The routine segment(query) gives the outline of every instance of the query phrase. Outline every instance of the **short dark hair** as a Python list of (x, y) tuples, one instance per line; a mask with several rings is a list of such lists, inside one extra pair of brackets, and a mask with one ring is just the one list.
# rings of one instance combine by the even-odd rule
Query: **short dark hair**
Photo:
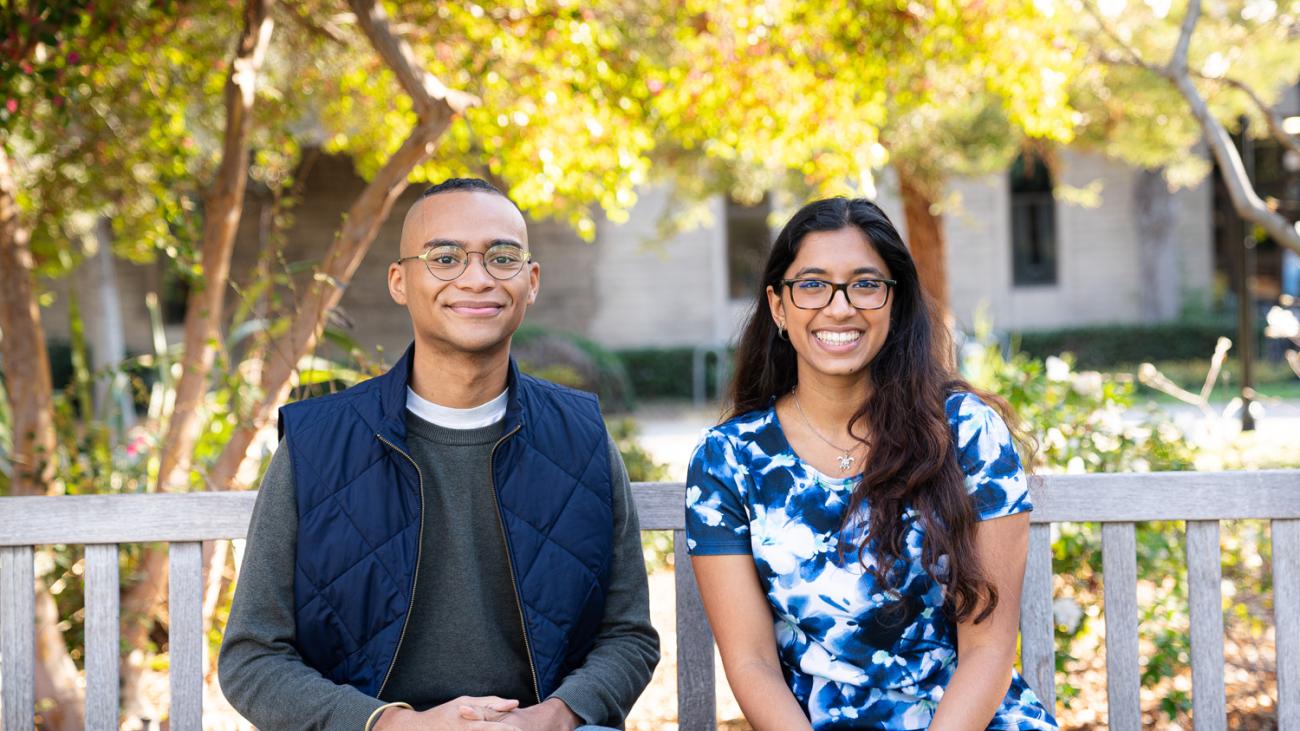
[(480, 178), (469, 177), (467, 178), (450, 178), (429, 187), (422, 192), (417, 201), (425, 199), (441, 193), (459, 191), (475, 191), (492, 193), (511, 200), (505, 193), (488, 181)]

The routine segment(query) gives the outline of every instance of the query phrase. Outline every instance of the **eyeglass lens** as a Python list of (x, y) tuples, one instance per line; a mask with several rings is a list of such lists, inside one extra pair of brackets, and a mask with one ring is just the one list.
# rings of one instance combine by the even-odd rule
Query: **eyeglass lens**
[[(428, 251), (425, 261), (427, 268), (432, 275), (443, 280), (453, 280), (460, 276), (467, 268), (470, 254), (479, 252), (468, 252), (460, 246), (445, 245), (436, 247)], [(489, 275), (498, 280), (512, 279), (522, 268), (527, 259), (525, 252), (518, 246), (498, 244), (481, 253), (483, 264)]]
[[(808, 309), (818, 309), (828, 306), (839, 287), (830, 282), (809, 279), (792, 281), (790, 288), (794, 304), (798, 307)], [(877, 309), (883, 307), (887, 299), (889, 288), (885, 283), (875, 280), (864, 279), (848, 282), (842, 287), (845, 291), (850, 305), (858, 309)]]

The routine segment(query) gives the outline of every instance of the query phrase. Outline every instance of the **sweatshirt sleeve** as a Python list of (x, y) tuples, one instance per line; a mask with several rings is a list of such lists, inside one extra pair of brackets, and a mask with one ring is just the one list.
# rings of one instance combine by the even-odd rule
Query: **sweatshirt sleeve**
[(587, 724), (620, 726), (633, 705), (649, 682), (659, 659), (659, 638), (650, 621), (647, 577), (641, 543), (640, 529), (627, 472), (615, 442), (610, 438), (609, 444), (613, 491), (614, 536), (610, 586), (606, 601), (605, 613), (593, 648), (582, 665), (569, 674), (551, 696), (559, 698)]
[(297, 512), (291, 460), (283, 441), (271, 460), (254, 507), (245, 553), (219, 657), (219, 685), (231, 705), (257, 727), (271, 729), (332, 729), (362, 731), (374, 711), (385, 704), (351, 686), (334, 683), (306, 664), (295, 648), (294, 585), (297, 530)]

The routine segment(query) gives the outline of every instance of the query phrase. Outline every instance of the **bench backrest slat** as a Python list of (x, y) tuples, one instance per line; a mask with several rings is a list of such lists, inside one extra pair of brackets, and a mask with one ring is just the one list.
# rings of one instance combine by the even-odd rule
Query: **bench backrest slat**
[(714, 729), (716, 721), (716, 700), (714, 654), (714, 640), (699, 593), (689, 556), (684, 530), (676, 530), (674, 534), (678, 700), (678, 721), (680, 729)]
[(1140, 731), (1141, 727), (1137, 592), (1135, 525), (1131, 523), (1103, 523), (1102, 530), (1104, 610), (1109, 726), (1112, 731)]
[[(1300, 596), (1300, 519), (1272, 520), (1271, 537), (1273, 555), (1275, 624), (1278, 698), (1278, 731), (1300, 731), (1300, 660)], [(1295, 500), (1300, 503), (1300, 494)]]
[(119, 598), (120, 594), (118, 550), (117, 544), (94, 544), (85, 546), (85, 662), (86, 684), (86, 725), (92, 729), (118, 728), (120, 672)]
[(1250, 472), (1185, 472), (1049, 475), (1031, 480), (1031, 493), (1035, 506), (1033, 522), (1138, 522), (1160, 520), (1300, 519), (1300, 472), (1293, 470), (1262, 470)]
[(1052, 562), (1051, 527), (1047, 524), (1031, 524), (1025, 576), (1021, 598), (1021, 672), (1047, 709), (1055, 709), (1054, 619), (1052, 601)]
[(1197, 731), (1223, 731), (1227, 728), (1224, 674), (1224, 623), (1221, 586), (1222, 577), (1219, 521), (1186, 521), (1186, 545), (1192, 676), (1192, 714)]
[(206, 641), (202, 634), (203, 563), (201, 542), (179, 542), (169, 545), (169, 662), (171, 697), (170, 728), (176, 731), (202, 731), (203, 658)]
[(32, 731), (34, 727), (35, 688), (34, 683), (35, 641), (35, 583), (33, 549), (29, 546), (0, 546), (0, 659), (5, 663), (0, 673), (0, 699), (3, 705), (0, 727), (8, 731)]

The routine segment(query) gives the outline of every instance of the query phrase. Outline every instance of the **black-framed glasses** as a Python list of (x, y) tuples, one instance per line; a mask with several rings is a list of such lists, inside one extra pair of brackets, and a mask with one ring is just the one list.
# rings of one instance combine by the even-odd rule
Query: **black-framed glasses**
[(531, 253), (518, 246), (510, 244), (495, 244), (483, 252), (470, 252), (458, 245), (447, 244), (430, 247), (420, 254), (398, 258), (396, 264), (401, 264), (410, 260), (420, 260), (434, 277), (444, 281), (456, 280), (467, 269), (470, 255), (477, 253), (481, 256), (483, 265), (489, 275), (498, 280), (508, 280), (517, 275), (531, 258)]
[(800, 309), (822, 309), (830, 304), (836, 292), (844, 292), (846, 299), (850, 305), (859, 310), (871, 310), (883, 308), (887, 304), (890, 290), (897, 284), (896, 280), (867, 278), (838, 283), (820, 279), (800, 278), (780, 280), (782, 285), (789, 287), (793, 304)]

